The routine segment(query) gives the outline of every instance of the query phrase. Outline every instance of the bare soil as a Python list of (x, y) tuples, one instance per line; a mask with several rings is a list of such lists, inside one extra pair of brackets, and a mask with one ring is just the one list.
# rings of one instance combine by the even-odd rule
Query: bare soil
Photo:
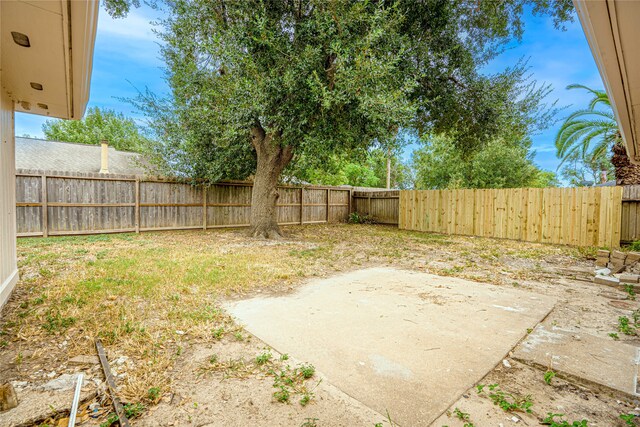
[[(618, 316), (628, 316), (640, 306), (626, 292), (591, 283), (594, 251), (547, 245), (472, 237), (447, 236), (403, 231), (386, 226), (336, 224), (284, 228), (285, 240), (274, 242), (247, 237), (243, 230), (192, 231), (20, 240), (18, 249), (21, 280), (0, 318), (0, 383), (12, 382), (18, 386), (18, 397), (35, 394), (39, 386), (62, 374), (83, 371), (96, 383), (96, 396), (82, 406), (82, 425), (97, 425), (105, 421), (110, 409), (98, 364), (72, 364), (73, 357), (95, 355), (94, 338), (101, 338), (116, 372), (122, 401), (131, 405), (135, 425), (229, 425), (284, 426), (391, 425), (385, 414), (376, 414), (337, 390), (319, 373), (298, 385), (313, 395), (305, 406), (298, 403), (304, 394), (293, 393), (287, 404), (276, 401), (273, 372), (289, 365), (295, 368), (305, 361), (279, 361), (275, 351), (271, 362), (257, 367), (256, 360), (266, 346), (240, 328), (219, 308), (221, 301), (262, 293), (287, 293), (308, 279), (373, 266), (393, 266), (525, 289), (554, 296), (560, 300), (548, 319), (564, 329), (606, 337), (617, 330)], [(497, 367), (484, 382), (496, 382), (516, 395), (532, 395), (535, 413), (520, 417), (519, 425), (536, 425), (547, 412), (563, 413), (570, 420), (588, 419), (589, 425), (624, 426), (619, 414), (637, 411), (634, 399), (553, 379), (552, 387), (542, 381), (542, 371), (511, 361), (512, 368)], [(470, 390), (458, 404), (477, 426), (517, 424), (486, 397)], [(41, 424), (64, 425), (64, 410), (41, 419)], [(456, 417), (444, 415), (435, 425), (463, 426)], [(638, 346), (638, 336), (618, 333), (621, 341)], [(464, 322), (461, 318), (460, 333), (464, 334)]]

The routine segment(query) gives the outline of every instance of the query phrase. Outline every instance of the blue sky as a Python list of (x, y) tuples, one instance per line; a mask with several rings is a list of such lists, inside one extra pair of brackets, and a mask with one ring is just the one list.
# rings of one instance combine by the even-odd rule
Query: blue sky
[[(163, 79), (163, 63), (160, 58), (158, 42), (150, 22), (158, 17), (158, 12), (146, 7), (131, 11), (128, 18), (113, 20), (104, 11), (100, 12), (94, 57), (91, 93), (89, 105), (109, 108), (134, 116), (131, 105), (117, 98), (135, 97), (136, 88), (142, 90), (146, 87), (158, 94), (166, 93), (167, 87)], [(578, 20), (566, 24), (567, 31), (555, 30), (550, 18), (527, 16), (525, 20), (525, 32), (521, 43), (512, 43), (511, 47), (485, 68), (486, 72), (495, 72), (515, 63), (522, 57), (527, 58), (534, 79), (551, 84), (554, 89), (549, 96), (549, 103), (558, 98), (558, 105), (568, 107), (558, 118), (567, 115), (571, 110), (585, 105), (589, 96), (581, 91), (564, 89), (568, 84), (579, 83), (596, 88), (604, 87)], [(533, 148), (536, 152), (535, 162), (542, 168), (555, 171), (558, 163), (553, 142), (559, 123), (540, 134), (533, 136)], [(42, 138), (41, 126), (45, 119), (38, 116), (16, 113), (16, 136), (27, 134)], [(403, 157), (408, 158), (414, 146), (409, 146)]]

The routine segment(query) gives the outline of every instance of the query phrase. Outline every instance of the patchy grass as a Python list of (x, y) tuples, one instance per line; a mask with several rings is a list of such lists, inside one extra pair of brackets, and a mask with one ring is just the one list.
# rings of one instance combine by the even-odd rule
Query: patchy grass
[[(248, 238), (241, 230), (195, 231), (21, 239), (18, 245), (21, 280), (0, 321), (0, 350), (17, 356), (30, 349), (29, 356), (21, 360), (19, 373), (26, 378), (31, 372), (29, 366), (44, 365), (55, 368), (76, 355), (95, 353), (94, 339), (101, 338), (110, 356), (127, 356), (132, 363), (126, 367), (127, 380), (120, 387), (123, 400), (132, 404), (157, 402), (171, 388), (170, 371), (186, 343), (244, 339), (242, 331), (218, 306), (221, 298), (251, 294), (257, 291), (283, 292), (307, 278), (372, 266), (390, 265), (512, 286), (517, 281), (545, 279), (543, 268), (547, 259), (572, 265), (584, 260), (585, 254), (571, 248), (518, 242), (403, 231), (387, 226), (337, 224), (286, 228), (287, 240), (274, 242)], [(280, 393), (275, 400), (289, 401), (292, 393), (299, 394), (301, 404), (306, 405), (312, 396), (310, 391), (288, 386), (292, 377), (306, 379), (313, 374), (313, 367), (307, 366), (298, 371), (286, 370), (274, 374)], [(261, 354), (255, 361), (212, 361), (210, 368), (241, 376), (252, 372), (256, 365), (269, 366), (280, 362)]]

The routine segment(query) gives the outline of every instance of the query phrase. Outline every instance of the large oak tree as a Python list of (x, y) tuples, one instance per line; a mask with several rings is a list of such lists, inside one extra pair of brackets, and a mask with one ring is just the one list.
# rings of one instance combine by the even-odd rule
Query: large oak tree
[(134, 101), (147, 113), (158, 140), (157, 153), (165, 167), (189, 176), (213, 179), (254, 177), (250, 229), (254, 236), (279, 237), (276, 212), (277, 186), (283, 172), (299, 155), (320, 160), (333, 153), (363, 151), (377, 141), (389, 140), (396, 129), (411, 127), (421, 132), (446, 133), (463, 154), (483, 146), (504, 125), (525, 133), (540, 118), (537, 106), (515, 104), (514, 91), (521, 73), (511, 71), (483, 77), (477, 70), (497, 53), (506, 42), (521, 35), (523, 6), (529, 3), (535, 13), (551, 13), (558, 24), (570, 17), (571, 0), (507, 1), (448, 0), (167, 0), (167, 18), (159, 23), (158, 32), (163, 41), (162, 54), (166, 62), (171, 96), (162, 100), (147, 92)]

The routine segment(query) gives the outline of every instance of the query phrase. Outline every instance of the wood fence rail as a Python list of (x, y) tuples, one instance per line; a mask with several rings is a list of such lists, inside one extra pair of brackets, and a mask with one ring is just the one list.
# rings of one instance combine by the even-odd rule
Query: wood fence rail
[(470, 235), (579, 246), (595, 246), (618, 247), (621, 239), (622, 187), (588, 187), (590, 188), (500, 189), (474, 190), (412, 190), (400, 192), (399, 215), (399, 228), (404, 229), (453, 234)]
[(353, 207), (356, 212), (371, 216), (377, 223), (394, 225), (398, 225), (399, 202), (400, 190), (377, 190), (375, 191), (354, 191), (352, 195), (353, 199)]
[[(232, 182), (194, 185), (165, 179), (146, 178), (127, 175), (108, 175), (46, 171), (18, 170), (16, 174), (16, 212), (18, 237), (132, 232), (187, 229), (202, 229), (249, 226), (252, 184), (248, 183)], [(351, 188), (316, 186), (281, 186), (278, 204), (278, 222), (282, 225), (323, 223), (346, 220), (351, 210)]]

